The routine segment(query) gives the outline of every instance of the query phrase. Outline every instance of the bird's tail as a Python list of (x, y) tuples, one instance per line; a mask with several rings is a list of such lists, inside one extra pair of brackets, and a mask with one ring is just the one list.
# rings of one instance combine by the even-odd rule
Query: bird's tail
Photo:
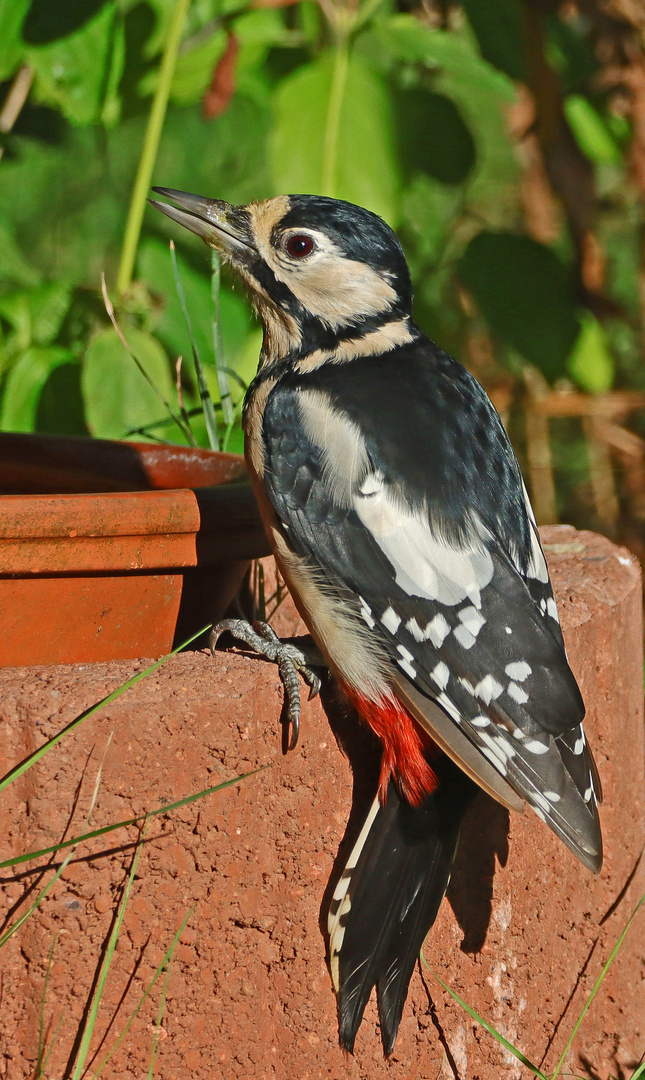
[(352, 1053), (356, 1034), (372, 989), (376, 985), (382, 1042), (386, 1056), (393, 1050), (410, 979), (423, 941), (434, 922), (450, 878), (462, 817), (478, 787), (444, 755), (432, 763), (438, 782), (437, 788), (416, 808), (404, 800), (391, 781), (385, 806), (376, 797), (334, 892), (328, 922), (331, 972), (337, 995), (340, 1045)]

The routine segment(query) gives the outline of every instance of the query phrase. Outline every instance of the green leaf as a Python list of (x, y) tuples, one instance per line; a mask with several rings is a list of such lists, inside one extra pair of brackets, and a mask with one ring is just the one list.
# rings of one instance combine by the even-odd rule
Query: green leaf
[(211, 82), (215, 66), (226, 48), (227, 38), (225, 31), (219, 27), (208, 39), (189, 50), (180, 52), (177, 59), (170, 92), (170, 99), (179, 105), (189, 105), (200, 101)]
[(35, 430), (38, 405), (42, 391), (53, 370), (61, 365), (73, 362), (73, 355), (66, 349), (55, 347), (32, 347), (22, 354), (11, 369), (7, 378), (0, 408), (0, 429), (7, 431), (30, 432)]
[(38, 287), (28, 294), (31, 323), (31, 334), (34, 342), (43, 345), (48, 344), (56, 337), (69, 308), (71, 297), (71, 289), (66, 283), (52, 283)]
[(423, 26), (412, 15), (402, 14), (378, 22), (371, 33), (366, 34), (365, 47), (381, 49), (381, 63), (423, 64), (432, 76), (434, 90), (448, 97), (453, 101), (475, 142), (476, 154), (475, 166), (468, 174), (468, 204), (471, 211), (494, 227), (502, 227), (515, 217), (518, 203), (517, 184), (519, 169), (514, 146), (508, 133), (505, 113), (508, 105), (515, 100), (517, 90), (511, 79), (483, 59), (470, 35), (459, 31), (434, 30)]
[(395, 95), (395, 101), (401, 160), (405, 171), (409, 177), (420, 171), (446, 184), (456, 184), (465, 181), (475, 164), (476, 154), (475, 141), (458, 108), (450, 98), (418, 87), (398, 91)]
[(622, 152), (609, 125), (586, 97), (578, 94), (570, 94), (564, 99), (563, 108), (567, 120), (580, 149), (591, 161), (602, 164), (619, 164), (622, 159)]
[[(364, 206), (393, 224), (398, 218), (400, 184), (395, 153), (390, 99), (383, 80), (371, 70), (362, 58), (355, 54), (350, 56), (339, 118), (335, 196)], [(323, 160), (334, 60), (329, 50), (319, 59), (303, 67), (280, 83), (275, 100), (275, 123), (271, 147), (273, 175), (276, 191), (320, 193), (322, 188)]]
[(539, 368), (550, 381), (564, 375), (566, 362), (579, 330), (576, 304), (567, 270), (550, 249), (530, 238), (509, 233), (482, 231), (471, 241), (460, 263), (459, 276), (472, 292), (492, 331)]
[(414, 238), (416, 249), (425, 260), (434, 262), (438, 258), (447, 233), (452, 227), (459, 214), (463, 201), (463, 192), (459, 186), (443, 184), (430, 176), (418, 175), (404, 194), (402, 204), (402, 222)]
[(52, 342), (57, 335), (70, 304), (71, 290), (67, 284), (55, 283), (48, 283), (29, 290), (19, 290), (0, 297), (0, 315), (10, 323), (16, 334), (16, 342), (22, 349), (31, 344), (46, 345)]
[(605, 393), (611, 389), (614, 379), (614, 364), (607, 337), (603, 327), (589, 311), (582, 311), (579, 316), (581, 324), (580, 331), (566, 363), (568, 373), (582, 389), (590, 393)]
[[(146, 381), (112, 329), (103, 329), (91, 340), (84, 359), (81, 383), (88, 427), (93, 436), (104, 438), (121, 438), (127, 430), (141, 427), (160, 418), (160, 402), (158, 396)], [(174, 387), (167, 356), (159, 342), (148, 333), (132, 328), (123, 330), (131, 349), (162, 396), (169, 401), (174, 400)]]
[[(94, 17), (67, 35), (40, 46), (31, 46), (27, 51), (27, 59), (33, 66), (37, 75), (33, 95), (43, 102), (57, 106), (73, 124), (86, 125), (100, 122), (105, 105), (111, 122), (115, 120), (115, 93), (123, 62), (122, 22), (114, 2), (104, 4)], [(106, 90), (110, 90), (111, 100), (106, 103)], [(117, 53), (115, 65), (112, 58), (116, 47)]]
[(16, 242), (8, 222), (0, 218), (0, 279), (5, 279), (12, 283), (29, 288), (39, 284), (41, 275), (29, 262)]
[(497, 0), (493, 6), (489, 0), (462, 0), (465, 11), (477, 39), (483, 58), (513, 79), (526, 81), (524, 58), (524, 33), (522, 25), (522, 11), (518, 0)]
[(43, 386), (38, 400), (35, 417), (34, 430), (38, 432), (78, 436), (85, 436), (89, 434), (85, 421), (83, 401), (81, 390), (81, 367), (77, 360), (63, 363), (53, 368)]
[(235, 32), (242, 45), (277, 45), (285, 42), (286, 36), (286, 30), (284, 21), (280, 11), (274, 8), (266, 8), (257, 10), (244, 12), (235, 22)]
[(30, 4), (30, 0), (0, 0), (0, 80), (5, 80), (11, 77), (17, 67), (24, 59), (25, 45), (21, 37), (21, 27)]
[[(181, 354), (187, 363), (192, 355), (191, 346), (173, 277), (170, 255), (167, 244), (155, 238), (148, 238), (141, 244), (138, 261), (138, 271), (152, 290), (161, 294), (163, 301), (163, 311), (156, 328), (156, 333), (174, 358)], [(252, 320), (249, 305), (238, 292), (234, 293), (230, 287), (223, 285), (220, 292), (220, 316), (225, 364), (240, 373), (247, 383), (249, 339), (252, 335), (254, 348), (257, 341), (257, 327)], [(212, 326), (214, 309), (209, 278), (196, 271), (188, 261), (177, 251), (177, 259), (186, 297), (195, 343), (202, 362), (210, 366), (214, 365)], [(257, 367), (258, 348), (255, 357), (254, 375)], [(213, 389), (214, 399), (219, 397), (217, 390)], [(240, 396), (233, 387), (235, 399)]]
[[(224, 114), (212, 121), (205, 121), (198, 109), (170, 109), (167, 115), (154, 173), (154, 183), (205, 194), (212, 194), (234, 203), (243, 204), (254, 198), (263, 198), (273, 194), (269, 176), (266, 144), (271, 118), (268, 108), (238, 91)], [(154, 213), (155, 233), (164, 227), (169, 235), (177, 236), (177, 228), (169, 224), (165, 227), (158, 213)], [(195, 247), (203, 258), (206, 249), (195, 239)]]
[(48, 44), (72, 35), (86, 25), (106, 4), (107, 0), (57, 0), (52, 5), (51, 0), (31, 0), (28, 14), (23, 24), (22, 33), (25, 42), (31, 45), (41, 45)]

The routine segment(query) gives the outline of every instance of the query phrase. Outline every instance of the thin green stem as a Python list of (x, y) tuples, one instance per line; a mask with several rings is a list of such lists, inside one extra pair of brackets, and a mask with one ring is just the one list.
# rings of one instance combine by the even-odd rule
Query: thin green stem
[(64, 728), (7, 773), (0, 781), (0, 792), (16, 780), (34, 765), (66, 735), (88, 718), (115, 700), (130, 688), (156, 670), (207, 630), (211, 627), (207, 626), (202, 628), (170, 653), (156, 661), (143, 671), (138, 673), (96, 704), (83, 712), (73, 720)]
[(553, 1080), (557, 1080), (569, 1051), (587, 1012), (591, 1005), (631, 926), (636, 916), (645, 903), (645, 895), (643, 895), (634, 910), (613, 948), (582, 1010), (567, 1042), (553, 1074)]
[(117, 290), (121, 295), (129, 288), (132, 278), (145, 206), (164, 122), (177, 57), (190, 0), (176, 0), (173, 16), (165, 46), (145, 137), (132, 194), (122, 249), (117, 279)]
[(199, 393), (208, 437), (211, 450), (216, 451), (220, 450), (215, 410), (197, 348), (193, 333), (184, 290), (181, 282), (174, 241), (170, 240), (170, 247), (171, 260), (176, 290), (184, 317), (191, 345)]
[(271, 766), (263, 765), (249, 773), (239, 775), (231, 779), (185, 797), (177, 801), (120, 822), (110, 824), (101, 828), (87, 832), (58, 844), (36, 851), (32, 851), (0, 863), (0, 870), (39, 858), (49, 854), (54, 854), (70, 846), (75, 846), (81, 842), (101, 836), (120, 828), (129, 827), (154, 816), (162, 815), (183, 807), (211, 794), (215, 793), (244, 780)]
[(83, 1031), (74, 1067), (72, 1080), (79, 1080), (83, 1074), (98, 1015), (98, 1011), (103, 995), (107, 978), (117, 944), (125, 912), (129, 899), (145, 837), (145, 824), (139, 842), (135, 851), (122, 895), (103, 959), (101, 963), (95, 989)]
[(211, 250), (211, 294), (214, 308), (213, 325), (213, 349), (219, 389), (223, 421), (227, 426), (233, 419), (234, 409), (229, 378), (226, 369), (220, 314), (220, 299), (221, 269), (219, 256), (216, 250)]
[(337, 32), (334, 53), (334, 62), (324, 137), (321, 188), (322, 194), (332, 197), (336, 196), (338, 145), (341, 113), (347, 78), (349, 62), (349, 39), (346, 32)]
[(45, 1010), (47, 990), (57, 938), (55, 934), (50, 948), (44, 982), (41, 1004), (39, 1022), (38, 1056), (37, 1063), (36, 1080), (41, 1080), (44, 1070), (44, 1063), (43, 1059), (44, 1055), (45, 1039)]
[(181, 935), (193, 913), (195, 908), (191, 908), (185, 917), (170, 946), (166, 952), (153, 977), (143, 994), (121, 1033), (107, 1054), (93, 1072), (94, 1079), (96, 1078), (118, 1048), (124, 1039), (162, 972), (172, 958), (174, 950), (180, 939)]
[(358, 9), (352, 25), (353, 32), (357, 30), (362, 26), (370, 19), (382, 2), (382, 0), (365, 0), (365, 3)]

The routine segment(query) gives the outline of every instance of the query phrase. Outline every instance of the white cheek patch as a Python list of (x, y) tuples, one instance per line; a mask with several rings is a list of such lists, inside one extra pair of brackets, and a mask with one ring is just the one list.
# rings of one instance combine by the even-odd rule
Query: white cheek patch
[(387, 275), (379, 273), (367, 264), (347, 258), (327, 235), (316, 230), (309, 229), (305, 231), (314, 241), (317, 249), (307, 259), (293, 260), (283, 251), (275, 249), (270, 243), (262, 245), (260, 250), (278, 280), (284, 283), (307, 311), (334, 329), (355, 323), (360, 319), (384, 313), (391, 309), (396, 302), (397, 294)]
[(483, 546), (458, 548), (452, 546), (432, 532), (429, 522), (394, 499), (382, 480), (379, 485), (375, 479), (367, 496), (357, 492), (354, 497), (353, 504), (359, 519), (372, 535), (394, 569), (397, 583), (407, 594), (453, 606), (468, 598), (476, 608), (481, 604), (480, 591), (491, 582), (494, 569), (491, 555)]

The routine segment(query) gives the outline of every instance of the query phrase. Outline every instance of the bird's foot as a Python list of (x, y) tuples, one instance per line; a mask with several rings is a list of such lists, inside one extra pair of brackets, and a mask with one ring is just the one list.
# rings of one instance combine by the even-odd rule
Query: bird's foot
[(222, 633), (227, 631), (265, 658), (277, 664), (285, 692), (285, 735), (283, 745), (285, 752), (296, 747), (299, 735), (301, 706), (298, 674), (302, 675), (309, 688), (309, 701), (319, 693), (322, 681), (313, 667), (327, 667), (313, 643), (306, 656), (304, 649), (290, 643), (281, 641), (268, 623), (257, 621), (250, 623), (242, 619), (226, 619), (216, 624), (211, 631), (209, 643), (213, 656), (217, 642)]

